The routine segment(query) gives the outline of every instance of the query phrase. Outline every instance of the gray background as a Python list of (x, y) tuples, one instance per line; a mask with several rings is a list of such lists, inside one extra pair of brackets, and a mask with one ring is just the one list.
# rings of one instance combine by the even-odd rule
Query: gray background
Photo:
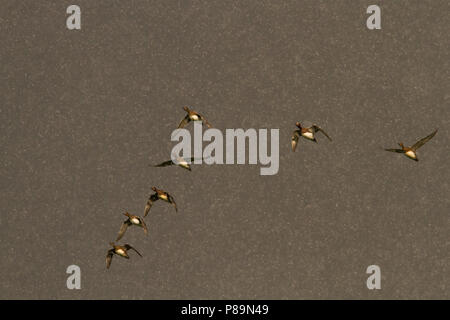
[[(449, 120), (449, 45), (450, 5), (448, 1), (378, 1), (382, 11), (382, 30), (370, 31), (366, 28), (366, 8), (375, 1), (75, 1), (82, 9), (82, 31), (68, 31), (65, 25), (67, 1), (25, 1), (1, 0), (0, 93), (1, 253), (0, 298), (67, 299), (254, 298), (274, 299), (335, 298), (449, 298)], [(190, 105), (206, 116), (216, 128), (280, 128), (280, 172), (274, 176), (259, 176), (259, 165), (194, 166), (192, 173), (180, 168), (152, 168), (147, 165), (168, 159), (171, 148), (170, 134), (184, 115), (183, 105)], [(146, 219), (150, 231), (147, 238), (140, 229), (129, 229), (123, 240), (139, 249), (145, 257), (114, 258), (110, 271), (105, 269), (105, 255), (123, 220), (122, 211), (141, 214), (152, 185), (171, 192), (179, 205), (178, 215), (168, 204), (157, 202)], [(331, 144), (321, 135), (317, 145), (302, 139), (296, 153), (290, 151), (290, 135), (297, 120), (311, 120), (324, 127), (334, 140)], [(410, 145), (439, 127), (438, 135), (419, 151), (419, 163), (381, 149), (402, 142)], [(373, 263), (382, 267), (382, 291), (367, 290), (365, 269)], [(66, 289), (66, 267), (72, 263), (81, 266), (82, 290)]]

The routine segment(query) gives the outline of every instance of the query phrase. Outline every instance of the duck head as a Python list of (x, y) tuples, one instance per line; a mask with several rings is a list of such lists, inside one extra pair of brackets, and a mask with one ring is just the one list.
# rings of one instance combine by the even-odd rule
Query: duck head
[(300, 122), (296, 122), (295, 124), (300, 130), (302, 127)]
[(157, 188), (155, 187), (150, 188), (155, 192), (157, 191)]
[(190, 112), (190, 109), (186, 106), (183, 107), (183, 108), (186, 112)]

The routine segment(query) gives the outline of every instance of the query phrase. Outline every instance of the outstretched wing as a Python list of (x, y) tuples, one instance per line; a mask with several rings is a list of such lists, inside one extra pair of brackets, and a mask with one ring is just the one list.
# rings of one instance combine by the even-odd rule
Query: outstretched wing
[(142, 256), (135, 248), (128, 244), (126, 244), (123, 246), (127, 249), (125, 250), (132, 250), (136, 252), (141, 258)]
[(155, 167), (164, 167), (169, 166), (174, 164), (172, 160), (168, 160), (170, 161), (166, 161), (156, 165), (153, 166)]
[(108, 270), (111, 264), (112, 258), (114, 253), (114, 249), (110, 249), (107, 254), (106, 259), (106, 266)]
[(200, 117), (203, 123), (209, 128), (213, 127), (212, 126), (206, 119), (206, 118), (200, 115)]
[(168, 197), (169, 201), (174, 207), (177, 213), (178, 209), (177, 211), (177, 206), (175, 201), (173, 197), (172, 196), (168, 194)]
[(292, 134), (291, 143), (292, 151), (294, 152), (297, 146), (300, 135), (300, 134), (299, 130), (295, 130)]
[(400, 153), (404, 153), (404, 150), (400, 149), (383, 149), (386, 151)]
[(141, 226), (143, 227), (145, 234), (148, 234), (148, 230), (146, 225), (144, 219), (140, 218)]
[(117, 241), (118, 241), (122, 238), (126, 231), (128, 227), (131, 223), (128, 218), (126, 221), (124, 221), (119, 231), (118, 236), (116, 240)]
[(184, 128), (184, 126), (185, 126), (191, 121), (189, 117), (189, 114), (185, 116), (182, 120), (178, 126), (178, 128)]
[(323, 129), (316, 125), (313, 125), (312, 127), (314, 130), (314, 132), (318, 132), (319, 131), (323, 133), (331, 142), (332, 140), (329, 136)]
[(415, 143), (411, 148), (412, 149), (415, 151), (416, 150), (422, 146), (427, 142), (434, 137), (438, 130), (436, 129), (434, 132), (422, 139)]
[(153, 203), (154, 202), (158, 200), (157, 194), (156, 193), (152, 195), (150, 195), (150, 196), (145, 207), (144, 212), (144, 217), (146, 217)]

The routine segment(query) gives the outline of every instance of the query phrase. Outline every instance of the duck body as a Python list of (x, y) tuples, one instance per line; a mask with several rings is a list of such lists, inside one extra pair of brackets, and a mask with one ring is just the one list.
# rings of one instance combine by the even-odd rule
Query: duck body
[(203, 120), (201, 115), (196, 112), (195, 111), (190, 109), (190, 108), (186, 106), (183, 108), (187, 113), (187, 117), (188, 117), (190, 121), (201, 121)]
[(169, 198), (167, 193), (163, 191), (159, 190), (158, 189), (157, 194), (158, 198), (164, 201), (169, 202)]
[(122, 257), (127, 258), (125, 259), (129, 259), (129, 257), (125, 248), (121, 246), (114, 246), (114, 253), (121, 256)]
[(190, 166), (187, 162), (187, 161), (183, 159), (184, 160), (179, 160), (178, 163), (179, 166), (190, 171), (191, 171), (191, 167)]
[(190, 112), (189, 115), (190, 120), (193, 121), (201, 121), (200, 117), (197, 113), (193, 112)]
[(154, 189), (152, 188), (155, 191), (158, 198), (166, 202), (171, 203), (171, 202), (173, 199), (166, 191), (159, 189), (158, 190), (155, 186)]
[(415, 151), (410, 148), (405, 148), (408, 150), (405, 150), (405, 155), (411, 159), (418, 161), (417, 155)]
[(136, 225), (140, 226), (142, 222), (141, 221), (139, 218), (132, 217), (134, 218), (130, 218), (130, 222), (134, 224), (135, 225)]
[(132, 224), (138, 226), (143, 227), (145, 224), (144, 220), (140, 217), (136, 215), (133, 215), (127, 212), (123, 214), (127, 217), (128, 217), (128, 221)]
[(301, 131), (301, 136), (307, 139), (312, 141), (317, 142), (316, 137), (315, 139), (314, 131), (310, 128), (303, 128), (299, 131)]

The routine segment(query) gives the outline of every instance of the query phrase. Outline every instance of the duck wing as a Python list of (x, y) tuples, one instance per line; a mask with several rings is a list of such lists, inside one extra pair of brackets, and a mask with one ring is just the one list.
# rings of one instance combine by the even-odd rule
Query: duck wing
[(386, 151), (400, 153), (404, 153), (404, 150), (400, 149), (383, 149)]
[(178, 209), (177, 211), (177, 206), (175, 201), (173, 197), (171, 195), (167, 194), (168, 195), (168, 199), (169, 201), (174, 207), (177, 213)]
[(321, 128), (318, 126), (314, 124), (312, 127), (314, 131), (315, 132), (319, 132), (319, 131), (325, 135), (331, 142), (332, 140), (328, 134)]
[(156, 165), (153, 166), (155, 167), (164, 167), (169, 166), (174, 164), (172, 160), (168, 160), (170, 161), (166, 161)]
[(300, 136), (300, 132), (299, 130), (295, 130), (292, 134), (291, 143), (292, 151), (295, 152), (298, 142)]
[(144, 217), (146, 217), (152, 206), (153, 202), (157, 201), (158, 199), (157, 193), (150, 195), (150, 196), (145, 207), (144, 212)]
[(148, 234), (148, 230), (145, 222), (144, 219), (140, 218), (141, 225), (144, 230), (145, 234)]
[(183, 128), (191, 121), (189, 117), (189, 114), (185, 116), (179, 124), (178, 126), (178, 130), (180, 128)]
[(112, 258), (114, 254), (114, 249), (110, 249), (107, 254), (106, 259), (106, 266), (108, 270), (111, 264)]
[(126, 250), (132, 250), (136, 252), (141, 258), (142, 256), (135, 248), (128, 244), (125, 244), (124, 246)]
[(116, 240), (117, 241), (118, 241), (122, 238), (126, 231), (129, 225), (131, 225), (131, 223), (129, 219), (127, 219), (127, 220), (123, 222), (118, 234), (118, 236)]
[(414, 151), (418, 149), (426, 143), (431, 139), (434, 137), (438, 130), (436, 129), (435, 131), (424, 138), (415, 143), (411, 148), (411, 149), (415, 150)]
[(212, 126), (206, 119), (206, 118), (200, 115), (200, 117), (204, 125), (205, 124), (208, 128), (212, 128)]

